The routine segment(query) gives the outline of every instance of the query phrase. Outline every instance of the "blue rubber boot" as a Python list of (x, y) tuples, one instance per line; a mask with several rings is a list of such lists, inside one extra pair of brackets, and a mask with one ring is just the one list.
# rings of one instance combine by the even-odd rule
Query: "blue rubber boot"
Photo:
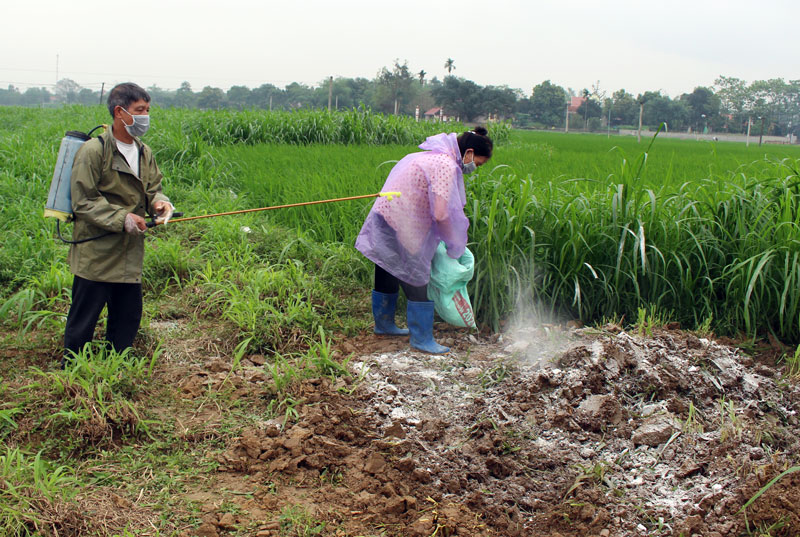
[(443, 354), (449, 352), (450, 348), (437, 344), (433, 338), (433, 329), (434, 303), (431, 301), (418, 302), (414, 301), (408, 301), (407, 316), (407, 320), (410, 331), (410, 345), (414, 348), (433, 354)]
[(372, 290), (372, 308), (375, 325), (374, 333), (381, 335), (395, 335), (400, 336), (409, 334), (409, 330), (398, 328), (395, 323), (395, 313), (398, 293), (387, 294)]

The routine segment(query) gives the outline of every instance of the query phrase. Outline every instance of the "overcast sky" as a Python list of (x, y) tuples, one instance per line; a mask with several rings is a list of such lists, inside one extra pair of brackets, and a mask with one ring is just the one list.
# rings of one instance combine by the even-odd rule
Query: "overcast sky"
[(598, 83), (607, 94), (622, 88), (634, 94), (657, 89), (674, 98), (699, 86), (711, 86), (720, 74), (750, 81), (774, 78), (800, 79), (800, 45), (796, 23), (800, 20), (800, 3), (796, 0), (727, 1), (677, 0), (666, 2), (623, 0), (588, 1), (512, 0), (457, 1), (381, 0), (211, 0), (113, 0), (3, 0), (0, 10), (0, 88), (12, 84), (20, 88), (55, 85), (56, 77), (73, 79), (82, 86), (97, 89), (127, 80), (172, 90), (187, 80), (196, 92), (208, 85), (226, 89), (235, 84), (253, 88), (267, 82), (282, 87), (294, 81), (316, 86), (329, 76), (374, 78), (382, 66), (407, 60), (412, 72), (427, 71), (427, 78), (446, 76), (445, 60), (452, 57), (456, 66), (452, 74), (486, 85), (507, 85), (529, 94), (532, 87), (544, 80), (578, 91)]

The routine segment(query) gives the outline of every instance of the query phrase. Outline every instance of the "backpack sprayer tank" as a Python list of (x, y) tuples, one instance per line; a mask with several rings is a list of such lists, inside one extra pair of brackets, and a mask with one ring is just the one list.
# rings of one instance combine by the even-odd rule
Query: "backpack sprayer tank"
[(67, 131), (62, 139), (44, 213), (44, 217), (53, 217), (65, 222), (70, 221), (73, 216), (70, 187), (72, 167), (75, 156), (80, 147), (91, 138), (91, 133), (104, 125), (100, 125), (91, 130), (88, 134), (78, 131)]

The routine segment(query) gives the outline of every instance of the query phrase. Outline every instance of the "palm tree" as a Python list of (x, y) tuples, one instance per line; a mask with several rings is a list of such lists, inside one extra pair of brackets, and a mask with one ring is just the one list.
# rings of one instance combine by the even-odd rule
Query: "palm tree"
[(444, 66), (447, 70), (449, 75), (453, 69), (455, 69), (454, 61), (452, 58), (448, 58), (445, 63)]
[(418, 76), (420, 80), (420, 84), (423, 85), (424, 85), (424, 80), (425, 76), (427, 73), (423, 70), (421, 70), (418, 74)]

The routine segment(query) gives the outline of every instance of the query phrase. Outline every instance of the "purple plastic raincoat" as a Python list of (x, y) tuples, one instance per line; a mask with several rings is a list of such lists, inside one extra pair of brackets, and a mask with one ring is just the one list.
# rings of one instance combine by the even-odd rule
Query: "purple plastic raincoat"
[(380, 196), (375, 202), (356, 241), (356, 248), (369, 259), (400, 280), (414, 286), (425, 286), (430, 278), (432, 258), (440, 241), (445, 241), (449, 257), (458, 258), (465, 252), (469, 222), (464, 213), (466, 201), (464, 182), (460, 164), (462, 160), (458, 146), (456, 134), (441, 134), (429, 137), (419, 147), (425, 151), (408, 155), (398, 162), (391, 171), (383, 187), (384, 192), (398, 191), (401, 195), (390, 200)]

